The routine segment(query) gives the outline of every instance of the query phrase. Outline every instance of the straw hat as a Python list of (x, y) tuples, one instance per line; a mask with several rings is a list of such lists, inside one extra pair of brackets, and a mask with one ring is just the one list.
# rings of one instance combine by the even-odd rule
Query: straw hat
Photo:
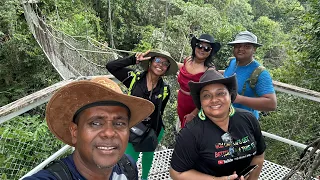
[(46, 108), (46, 120), (49, 128), (52, 133), (59, 139), (65, 143), (73, 146), (71, 136), (69, 129), (70, 122), (73, 122), (74, 116), (77, 111), (85, 106), (91, 107), (98, 106), (93, 104), (93, 103), (109, 101), (114, 101), (122, 104), (128, 107), (130, 113), (129, 128), (135, 125), (150, 115), (154, 111), (154, 107), (153, 103), (149, 101), (142, 98), (127, 95), (123, 93), (118, 85), (113, 81), (105, 77), (98, 77), (91, 80), (83, 80), (71, 83), (59, 89), (53, 96), (50, 100)]
[(229, 92), (230, 95), (231, 93), (231, 101), (232, 103), (235, 99), (237, 94), (237, 85), (236, 76), (234, 75), (230, 77), (226, 78), (220, 73), (218, 71), (214, 70), (207, 70), (201, 77), (199, 82), (195, 82), (191, 81), (188, 83), (193, 101), (198, 109), (201, 109), (200, 94), (201, 89), (207, 85), (212, 84), (224, 84), (227, 88)]

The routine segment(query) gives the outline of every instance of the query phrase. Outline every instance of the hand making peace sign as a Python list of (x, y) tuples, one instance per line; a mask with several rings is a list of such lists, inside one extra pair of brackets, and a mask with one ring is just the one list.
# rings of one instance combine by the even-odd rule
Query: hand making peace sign
[(136, 62), (138, 65), (141, 61), (148, 60), (152, 57), (143, 57), (146, 55), (151, 51), (149, 50), (143, 53), (141, 52), (137, 52), (135, 55), (136, 58)]

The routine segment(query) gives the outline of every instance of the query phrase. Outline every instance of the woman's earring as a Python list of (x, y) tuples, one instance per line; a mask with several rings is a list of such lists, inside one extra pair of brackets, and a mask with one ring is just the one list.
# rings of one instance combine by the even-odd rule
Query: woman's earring
[(235, 111), (235, 109), (231, 103), (229, 110), (229, 117), (232, 117), (234, 115)]
[(202, 108), (201, 108), (199, 112), (198, 111), (198, 116), (201, 120), (205, 120), (206, 118)]

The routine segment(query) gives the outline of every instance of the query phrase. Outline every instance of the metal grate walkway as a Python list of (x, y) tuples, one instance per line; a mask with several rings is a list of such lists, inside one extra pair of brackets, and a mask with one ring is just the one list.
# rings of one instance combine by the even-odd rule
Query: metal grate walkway
[[(171, 179), (169, 173), (170, 162), (171, 156), (173, 152), (173, 149), (165, 149), (167, 150), (163, 150), (155, 152), (152, 167), (150, 171), (148, 179), (151, 180), (169, 180)], [(283, 178), (286, 174), (290, 172), (290, 169), (271, 162), (266, 160), (265, 159), (263, 166), (262, 171), (260, 175), (259, 180), (279, 180)], [(137, 163), (138, 164), (139, 172), (139, 177), (141, 177), (141, 153)], [(290, 179), (295, 180), (302, 180), (302, 178), (298, 177), (293, 177)]]

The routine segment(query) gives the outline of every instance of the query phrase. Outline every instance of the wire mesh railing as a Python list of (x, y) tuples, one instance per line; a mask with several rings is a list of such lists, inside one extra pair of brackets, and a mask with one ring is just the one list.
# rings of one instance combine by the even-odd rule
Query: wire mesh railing
[[(59, 150), (64, 144), (60, 141), (55, 138), (49, 130), (45, 122), (44, 117), (38, 116), (33, 116), (26, 115), (22, 116), (18, 116), (4, 123), (0, 124), (0, 179), (17, 179), (25, 174), (29, 171), (34, 168), (34, 166), (40, 163), (50, 156), (54, 152)], [(43, 114), (40, 111), (39, 114)]]

